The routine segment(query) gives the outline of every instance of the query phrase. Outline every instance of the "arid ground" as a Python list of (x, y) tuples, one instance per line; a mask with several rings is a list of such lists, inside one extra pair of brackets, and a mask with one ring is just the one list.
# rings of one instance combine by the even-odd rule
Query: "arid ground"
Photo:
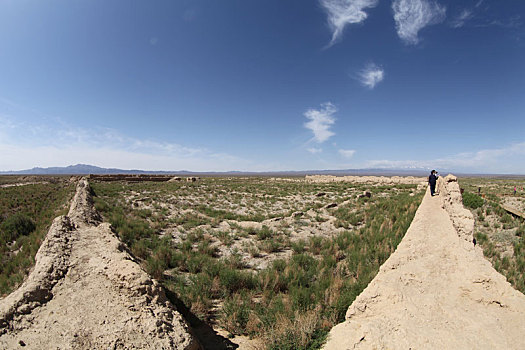
[[(426, 188), (423, 178), (356, 177), (314, 177), (303, 178), (173, 178), (170, 182), (90, 180), (93, 203), (70, 210), (61, 232), (68, 237), (68, 259), (62, 259), (64, 274), (54, 278), (46, 293), (34, 300), (16, 292), (0, 301), (3, 311), (0, 343), (8, 347), (20, 346), (20, 340), (31, 349), (47, 343), (33, 335), (43, 332), (53, 322), (67, 322), (57, 329), (56, 343), (59, 348), (79, 348), (112, 346), (124, 349), (127, 343), (140, 348), (141, 336), (125, 336), (126, 324), (145, 325), (145, 333), (153, 336), (160, 347), (176, 346), (214, 348), (267, 348), (272, 349), (319, 348), (328, 339), (327, 348), (336, 338), (330, 330), (348, 317), (360, 305), (373, 305), (366, 301), (370, 290), (386, 284), (398, 292), (376, 297), (378, 303), (396, 304), (394, 294), (403, 299), (413, 300), (382, 277), (385, 267), (379, 269), (396, 249), (407, 231), (430, 235), (409, 234), (403, 242), (425, 241), (424, 245), (403, 244), (396, 253), (402, 261), (410, 261), (408, 255), (430, 257), (432, 249), (440, 249), (447, 265), (454, 256), (453, 248), (462, 244), (434, 244), (435, 232), (412, 221)], [(523, 222), (503, 209), (502, 205), (511, 205), (519, 210), (523, 205), (523, 192), (512, 194), (505, 179), (460, 179), (459, 185), (464, 188), (463, 200), (474, 194), (464, 213), (458, 186), (451, 210), (444, 210), (445, 195), (425, 199), (416, 216), (428, 221), (440, 210), (439, 231), (464, 243), (477, 255), (471, 264), (493, 269), (483, 257), (482, 248), (497, 270), (507, 276), (515, 288), (523, 290)], [(102, 298), (92, 309), (116, 308), (104, 317), (92, 311), (91, 316), (73, 320), (73, 314), (62, 310), (62, 321), (53, 318), (61, 306), (96, 297), (98, 289), (94, 285), (118, 288), (112, 300)], [(27, 177), (23, 179), (10, 178), (2, 182), (2, 191), (16, 191), (24, 182), (27, 194), (38, 186), (57, 185), (71, 189), (55, 201), (66, 203), (78, 178), (42, 179)], [(437, 288), (421, 276), (433, 276), (446, 284), (447, 279), (431, 271), (431, 262), (408, 271), (413, 277), (400, 277), (406, 286), (414, 286), (410, 281), (420, 281), (417, 289), (424, 295)], [(21, 256), (30, 233), (3, 235), (8, 245), (2, 258), (7, 263)], [(360, 338), (354, 343), (367, 348), (388, 348), (396, 344), (359, 336), (354, 329), (344, 339)], [(407, 336), (408, 316), (399, 316), (405, 321), (383, 329), (405, 340), (410, 344), (421, 344)], [(479, 320), (482, 313), (489, 320), (499, 315), (489, 308), (496, 304), (504, 308), (514, 308), (515, 304), (497, 299), (474, 314)], [(4, 270), (5, 291), (13, 290), (21, 281)], [(446, 317), (434, 311), (428, 315), (418, 308), (420, 315), (435, 316), (428, 324), (435, 328)], [(156, 326), (147, 322), (146, 309), (171, 311), (154, 311), (154, 317), (163, 321)], [(1, 197), (4, 208), (12, 208), (17, 192)], [(377, 326), (368, 306), (365, 316), (370, 330)], [(2, 209), (2, 222), (9, 222), (14, 210)], [(503, 333), (506, 347), (517, 348), (512, 342), (517, 340)], [(483, 328), (481, 322), (465, 329), (473, 334)], [(495, 272), (490, 281), (506, 284), (505, 279)], [(97, 218), (80, 225), (70, 224), (87, 216)], [(90, 324), (83, 333), (72, 330), (80, 323)], [(97, 322), (110, 323), (115, 323), (105, 331), (98, 329)], [(472, 217), (472, 225), (457, 219), (466, 213)], [(118, 311), (118, 305), (133, 309), (136, 314)], [(518, 309), (523, 295), (508, 285), (516, 294)], [(428, 336), (426, 344), (443, 344)], [(385, 314), (375, 314), (384, 322), (390, 322)], [(24, 212), (24, 203), (17, 203), (17, 211)], [(27, 290), (31, 277), (18, 290)], [(141, 277), (142, 270), (154, 279)], [(126, 269), (121, 261), (133, 262)], [(100, 238), (108, 247), (97, 245)], [(74, 289), (84, 285), (81, 292)], [(82, 314), (90, 314), (89, 307)]]

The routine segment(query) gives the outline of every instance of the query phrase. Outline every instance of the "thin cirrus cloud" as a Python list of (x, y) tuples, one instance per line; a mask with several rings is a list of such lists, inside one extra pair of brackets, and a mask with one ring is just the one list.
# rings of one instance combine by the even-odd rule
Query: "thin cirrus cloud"
[(363, 69), (359, 72), (358, 77), (359, 80), (362, 84), (370, 89), (372, 89), (380, 82), (384, 79), (384, 68), (380, 67), (373, 63), (370, 63)]
[(441, 5), (436, 2), (427, 0), (394, 0), (392, 6), (394, 13), (394, 18), (398, 35), (405, 43), (415, 45), (420, 41), (418, 34), (420, 30), (427, 26), (442, 22), (446, 16), (446, 7)]
[(330, 130), (331, 126), (335, 123), (335, 119), (334, 115), (337, 111), (337, 109), (331, 102), (326, 102), (321, 105), (321, 108), (317, 109), (310, 109), (305, 112), (304, 115), (308, 120), (303, 126), (309, 129), (313, 132), (314, 136), (313, 138), (316, 142), (321, 143), (327, 140), (336, 133)]
[(366, 167), (381, 168), (420, 168), (435, 169), (444, 168), (452, 170), (482, 172), (487, 173), (516, 174), (524, 171), (519, 167), (525, 160), (525, 141), (508, 145), (504, 145), (498, 148), (484, 149), (469, 152), (465, 152), (454, 154), (440, 158), (421, 160), (370, 160), (365, 165)]
[(322, 152), (322, 148), (317, 148), (311, 147), (313, 148), (309, 148), (306, 150), (312, 154), (318, 154)]
[(341, 156), (345, 158), (352, 158), (356, 151), (355, 150), (339, 149), (338, 151)]
[(376, 6), (379, 0), (320, 0), (320, 3), (327, 13), (329, 26), (332, 31), (332, 38), (328, 46), (332, 45), (339, 40), (346, 25), (360, 23), (364, 21), (368, 16), (364, 9), (368, 8), (372, 8)]
[(45, 167), (50, 166), (63, 166), (80, 163), (91, 164), (104, 167), (113, 167), (129, 169), (176, 170), (186, 169), (204, 171), (220, 169), (226, 171), (233, 169), (251, 169), (254, 165), (252, 161), (243, 159), (229, 154), (203, 148), (191, 148), (175, 143), (144, 139), (138, 139), (122, 134), (116, 130), (101, 128), (87, 129), (63, 125), (50, 125), (29, 123), (0, 114), (0, 170), (15, 170), (31, 168), (35, 166)]
[(460, 28), (464, 26), (467, 21), (473, 18), (473, 11), (468, 9), (464, 9), (461, 13), (452, 20), (451, 25), (454, 28)]

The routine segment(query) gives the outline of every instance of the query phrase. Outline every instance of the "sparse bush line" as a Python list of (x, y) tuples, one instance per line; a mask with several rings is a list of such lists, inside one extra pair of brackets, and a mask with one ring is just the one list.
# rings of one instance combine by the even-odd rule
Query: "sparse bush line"
[[(376, 274), (380, 266), (394, 250), (408, 228), (421, 198), (421, 193), (414, 197), (408, 195), (410, 189), (389, 193), (388, 198), (363, 199), (357, 202), (357, 207), (338, 208), (338, 220), (349, 229), (331, 238), (311, 237), (305, 240), (292, 243), (286, 236), (265, 226), (258, 230), (244, 230), (232, 223), (230, 233), (213, 227), (208, 232), (193, 224), (187, 224), (193, 219), (187, 216), (172, 220), (171, 224), (186, 230), (180, 243), (174, 244), (167, 237), (159, 240), (157, 231), (152, 228), (159, 219), (156, 214), (126, 205), (118, 191), (110, 188), (113, 184), (94, 184), (97, 205), (114, 226), (117, 233), (143, 259), (147, 270), (178, 296), (199, 318), (216, 322), (233, 334), (241, 334), (265, 339), (268, 349), (313, 349), (319, 347), (331, 327), (342, 320), (349, 305)], [(287, 196), (304, 190), (296, 184), (273, 184), (265, 189), (267, 183), (254, 179), (228, 182), (220, 179), (207, 179), (202, 188), (197, 184), (191, 189), (204, 198), (210, 198), (206, 193), (211, 190), (218, 202), (223, 195), (229, 198), (245, 191), (256, 195), (260, 198), (277, 201), (277, 197)], [(211, 248), (210, 238), (228, 247), (236, 237), (253, 238), (255, 243), (242, 249), (253, 257), (278, 252), (283, 249), (293, 249), (291, 260), (275, 260), (268, 268), (258, 271), (247, 270), (240, 252), (234, 250), (227, 258), (218, 256), (216, 248)], [(276, 214), (271, 212), (261, 214), (232, 214), (230, 210), (198, 205), (187, 207), (212, 220), (261, 221)], [(318, 192), (335, 193), (348, 190), (340, 184), (307, 187), (314, 201)], [(300, 209), (316, 208), (316, 205), (306, 205)], [(219, 302), (222, 306), (217, 313), (214, 306)], [(213, 188), (230, 188), (223, 192)], [(172, 193), (173, 189), (165, 188), (166, 193)], [(176, 191), (187, 191), (179, 186)], [(183, 197), (190, 194), (177, 193)], [(227, 205), (236, 201), (232, 198)], [(294, 208), (288, 212), (298, 211)]]
[[(475, 232), (474, 237), (483, 250), (485, 256), (492, 264), (497, 271), (504, 275), (514, 288), (525, 294), (525, 244), (524, 240), (525, 226), (523, 219), (511, 216), (501, 206), (505, 199), (509, 197), (518, 200), (525, 200), (523, 192), (515, 197), (512, 193), (512, 188), (520, 183), (525, 186), (525, 181), (517, 179), (474, 179), (461, 179), (460, 185), (464, 189), (463, 202), (472, 212), (475, 218)], [(481, 191), (481, 196), (471, 193)], [(510, 255), (507, 250), (512, 251)]]
[(66, 214), (69, 207), (68, 203), (74, 193), (74, 184), (70, 184), (64, 179), (53, 179), (47, 183), (41, 183), (15, 187), (1, 188), (0, 193), (0, 297), (10, 293), (22, 283), (30, 269), (34, 264), (34, 258), (53, 220), (57, 216)]

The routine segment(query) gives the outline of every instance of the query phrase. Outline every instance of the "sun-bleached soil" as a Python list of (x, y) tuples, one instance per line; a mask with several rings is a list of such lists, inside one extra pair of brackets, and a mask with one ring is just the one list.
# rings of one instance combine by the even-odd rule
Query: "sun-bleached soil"
[(461, 206), (459, 188), (454, 177), (448, 176), (440, 185), (440, 196), (431, 197), (428, 191), (408, 231), (397, 249), (383, 265), (379, 273), (348, 309), (346, 321), (332, 328), (325, 349), (525, 349), (525, 296), (513, 288), (491, 265), (484, 257), (480, 248), (474, 246), (472, 240), (473, 216)]
[(108, 223), (100, 223), (100, 218), (94, 209), (88, 182), (82, 179), (78, 185), (76, 194), (68, 214), (55, 219), (37, 255), (34, 269), (20, 288), (0, 301), (0, 348), (11, 349), (23, 347), (31, 349), (195, 349), (201, 348), (191, 334), (187, 325), (175, 308), (168, 302), (161, 287), (144, 272), (113, 233)]

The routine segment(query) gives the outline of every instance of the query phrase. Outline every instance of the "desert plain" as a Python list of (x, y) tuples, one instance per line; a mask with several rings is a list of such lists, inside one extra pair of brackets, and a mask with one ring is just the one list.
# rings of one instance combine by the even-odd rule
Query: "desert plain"
[(523, 178), (445, 178), (440, 181), (438, 196), (430, 197), (424, 177), (346, 177), (318, 176), (296, 177), (171, 177), (169, 181), (146, 179), (119, 179), (27, 176), (0, 178), (0, 199), (2, 243), (2, 263), (0, 313), (0, 346), (7, 348), (141, 348), (270, 349), (451, 347), (466, 348), (522, 348), (525, 323), (523, 217), (525, 199)]

